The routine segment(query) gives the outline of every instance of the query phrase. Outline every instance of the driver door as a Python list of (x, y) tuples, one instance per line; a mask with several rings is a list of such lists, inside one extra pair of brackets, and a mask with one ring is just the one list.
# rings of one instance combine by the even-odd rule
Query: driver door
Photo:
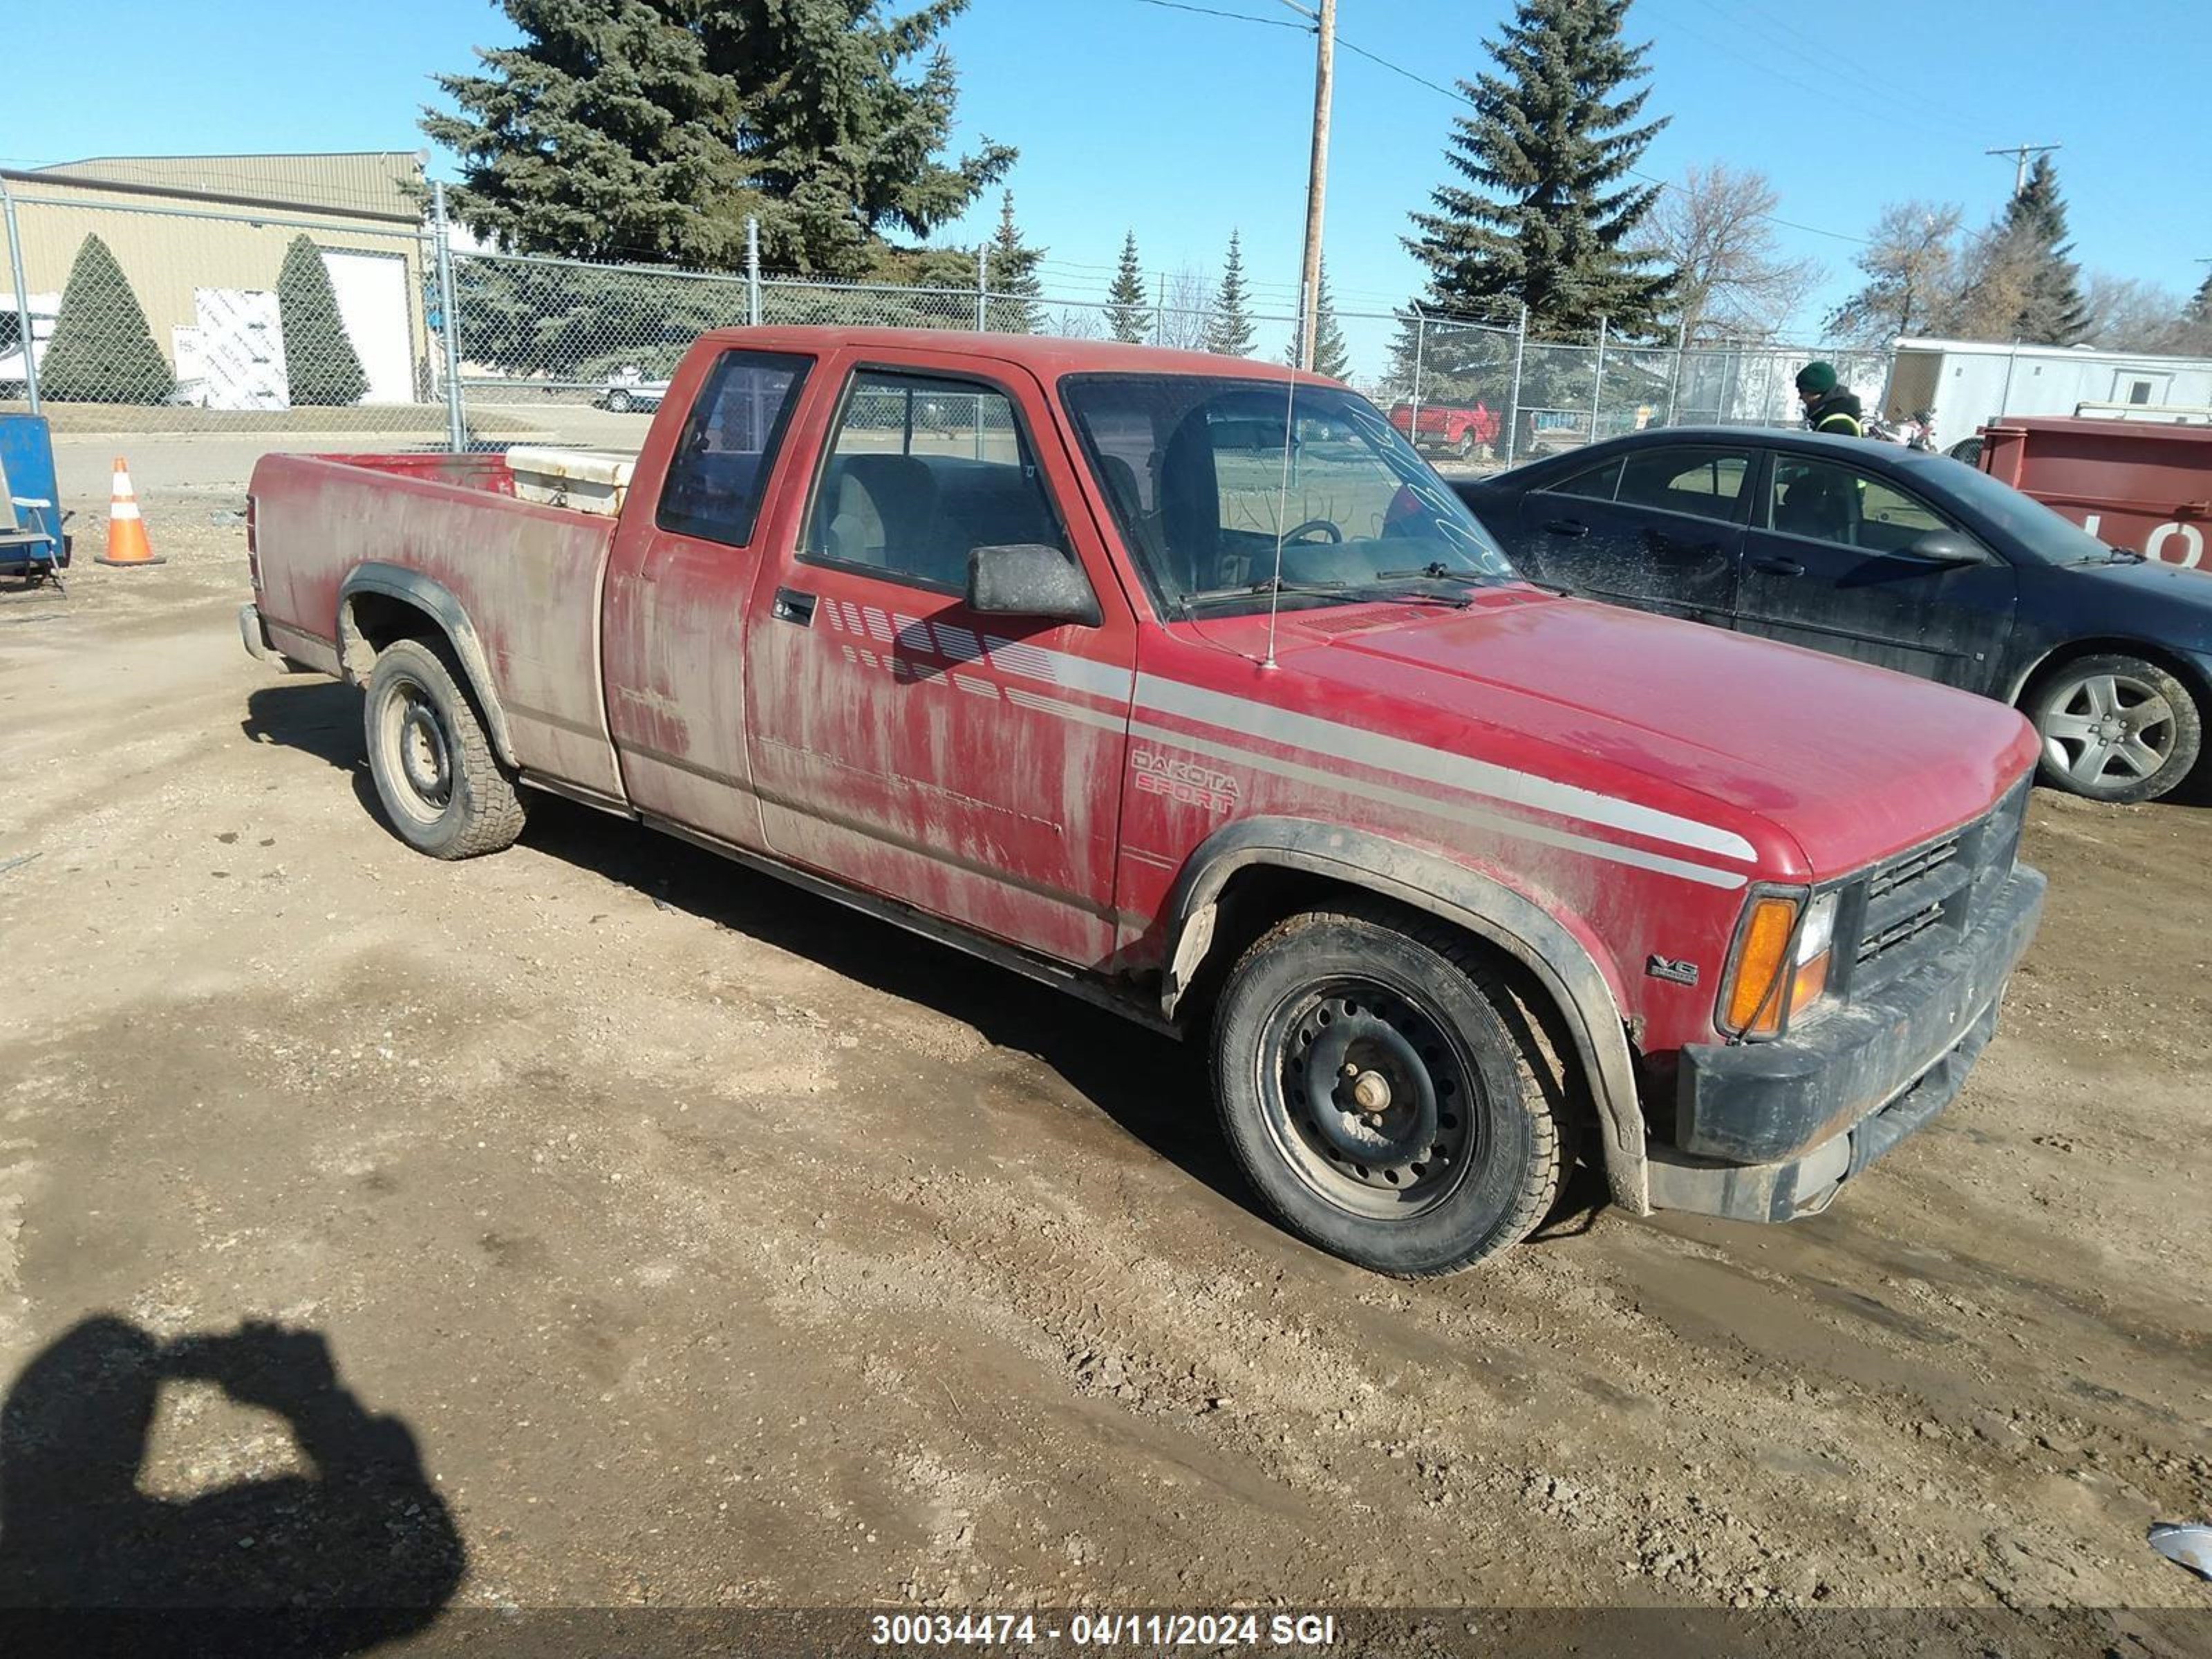
[[(1024, 948), (1085, 964), (1103, 962), (1115, 945), (1113, 887), (1135, 647), (1135, 623), (1088, 517), (1037, 382), (1013, 364), (979, 373), (975, 357), (902, 352), (896, 365), (844, 361), (840, 401), (794, 540), (769, 552), (751, 604), (746, 666), (750, 756), (768, 844), (778, 855)], [(973, 548), (1016, 544), (1051, 545), (1083, 571), (1099, 605), (1097, 625), (976, 613), (967, 601), (966, 574)]]

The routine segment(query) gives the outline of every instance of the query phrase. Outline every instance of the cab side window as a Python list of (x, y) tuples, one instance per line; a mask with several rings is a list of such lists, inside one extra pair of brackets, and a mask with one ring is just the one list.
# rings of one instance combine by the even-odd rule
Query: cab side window
[(1069, 555), (1068, 543), (1010, 397), (983, 382), (863, 369), (854, 377), (821, 477), (801, 557), (849, 567), (922, 586), (959, 591), (965, 587), (969, 554), (975, 546), (1025, 544), (1050, 545)]
[(812, 360), (803, 357), (730, 350), (717, 362), (687, 418), (669, 467), (655, 521), (663, 530), (740, 547), (749, 544), (781, 440)]

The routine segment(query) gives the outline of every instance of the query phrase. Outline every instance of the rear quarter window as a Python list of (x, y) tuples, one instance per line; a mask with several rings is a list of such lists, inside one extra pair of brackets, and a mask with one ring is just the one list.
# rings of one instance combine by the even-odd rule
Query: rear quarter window
[(716, 362), (689, 415), (669, 465), (656, 515), (656, 524), (663, 530), (735, 546), (749, 544), (785, 428), (812, 362), (809, 358), (731, 350)]

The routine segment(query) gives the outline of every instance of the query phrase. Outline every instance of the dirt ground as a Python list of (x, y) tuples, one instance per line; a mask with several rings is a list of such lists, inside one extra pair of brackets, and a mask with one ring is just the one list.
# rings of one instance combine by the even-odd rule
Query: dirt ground
[[(649, 833), (547, 800), (511, 853), (452, 866), (414, 855), (380, 825), (364, 769), (356, 693), (250, 662), (232, 621), (245, 589), (242, 532), (200, 505), (149, 509), (162, 568), (121, 574), (81, 563), (69, 593), (0, 592), (0, 1377), (10, 1382), (0, 1575), (30, 1547), (28, 1452), (108, 1460), (148, 1528), (240, 1481), (301, 1488), (355, 1448), (386, 1472), (419, 1455), (381, 1524), (417, 1585), (465, 1607), (1332, 1604), (2205, 1609), (2212, 1590), (2145, 1547), (2147, 1525), (2212, 1514), (2212, 809), (2096, 807), (2039, 792), (2027, 852), (2052, 878), (2047, 923), (1965, 1097), (1818, 1218), (1779, 1230), (1595, 1210), (1590, 1181), (1533, 1243), (1477, 1274), (1401, 1285), (1321, 1257), (1257, 1214), (1216, 1139), (1194, 1053)], [(294, 1397), (316, 1346), (245, 1322), (319, 1334), (358, 1413), (326, 1421)], [(118, 1352), (157, 1384), (142, 1466), (131, 1408), (98, 1420)], [(129, 1564), (62, 1559), (42, 1568), (92, 1583)]]

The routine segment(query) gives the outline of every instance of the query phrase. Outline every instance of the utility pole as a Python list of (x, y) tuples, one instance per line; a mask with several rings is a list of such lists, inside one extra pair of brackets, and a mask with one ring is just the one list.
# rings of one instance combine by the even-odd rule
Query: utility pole
[(1312, 369), (1316, 347), (1335, 28), (1336, 0), (1319, 0), (1319, 12), (1307, 14), (1315, 22), (1317, 42), (1309, 186), (1302, 272), (1298, 354), (1299, 368)]
[(2030, 157), (2054, 152), (2063, 147), (2058, 144), (2036, 145), (2024, 143), (2014, 147), (1988, 149), (1984, 153), (1995, 156), (2010, 155), (2015, 158), (2015, 179), (2013, 194), (2016, 198), (2024, 190)]

